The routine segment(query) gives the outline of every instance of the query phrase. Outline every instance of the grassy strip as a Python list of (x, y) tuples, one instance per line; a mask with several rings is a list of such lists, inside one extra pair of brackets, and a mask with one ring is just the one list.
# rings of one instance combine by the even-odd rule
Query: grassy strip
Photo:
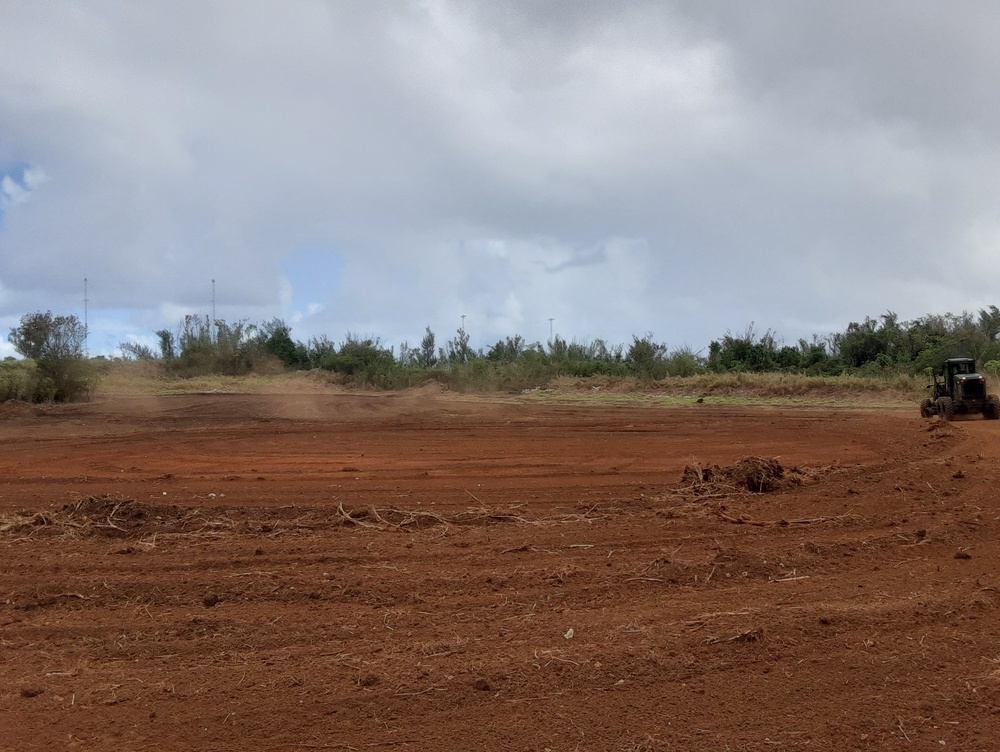
[(905, 399), (923, 396), (925, 384), (922, 380), (911, 376), (895, 376), (887, 378), (878, 378), (851, 376), (810, 376), (780, 373), (713, 373), (682, 377), (670, 377), (654, 382), (640, 382), (624, 379), (613, 380), (597, 378), (582, 380), (559, 379), (553, 382), (553, 386), (601, 387), (628, 391), (639, 390), (653, 393), (690, 394), (702, 397), (736, 395), (760, 397), (809, 397), (816, 396), (849, 397), (863, 395), (876, 395)]
[[(631, 378), (599, 376), (581, 379), (569, 377), (539, 379), (526, 388), (484, 382), (478, 389), (467, 383), (451, 384), (438, 373), (413, 384), (418, 387), (431, 381), (440, 381), (448, 388), (472, 394), (518, 394), (528, 400), (587, 402), (603, 404), (657, 405), (670, 406), (697, 404), (699, 399), (706, 404), (775, 405), (885, 406), (912, 405), (924, 396), (926, 391), (921, 380), (915, 377), (867, 378), (850, 376), (820, 377), (773, 373), (757, 374), (738, 373), (734, 374), (703, 374), (686, 377), (670, 377), (657, 381), (644, 381)], [(100, 363), (100, 380), (96, 396), (104, 399), (119, 396), (156, 396), (201, 393), (319, 393), (345, 387), (345, 380), (337, 374), (319, 370), (233, 376), (216, 375), (182, 378), (172, 375), (155, 362), (109, 362)]]
[(873, 408), (913, 408), (914, 401), (883, 397), (873, 394), (857, 398), (829, 395), (801, 397), (773, 395), (764, 397), (745, 395), (709, 396), (703, 397), (687, 394), (652, 394), (635, 391), (625, 392), (602, 391), (588, 392), (572, 389), (553, 388), (529, 392), (521, 396), (523, 400), (561, 404), (586, 404), (631, 407), (680, 407), (704, 405), (817, 408), (821, 407), (842, 408), (860, 407)]
[(157, 362), (144, 361), (134, 362), (106, 361), (97, 366), (100, 377), (94, 396), (100, 399), (112, 399), (117, 397), (166, 396), (205, 393), (272, 394), (316, 393), (328, 390), (333, 380), (328, 372), (312, 371), (293, 371), (263, 374), (251, 374), (239, 376), (207, 375), (187, 378), (171, 374)]
[(541, 399), (569, 399), (577, 401), (584, 395), (589, 399), (610, 403), (620, 402), (669, 405), (708, 404), (835, 406), (910, 406), (924, 397), (926, 390), (921, 380), (907, 375), (888, 379), (847, 376), (822, 377), (775, 373), (755, 374), (733, 374), (703, 374), (687, 377), (671, 377), (655, 382), (638, 382), (634, 380), (596, 378), (581, 380), (560, 379), (553, 381), (548, 391), (535, 391), (530, 393)]

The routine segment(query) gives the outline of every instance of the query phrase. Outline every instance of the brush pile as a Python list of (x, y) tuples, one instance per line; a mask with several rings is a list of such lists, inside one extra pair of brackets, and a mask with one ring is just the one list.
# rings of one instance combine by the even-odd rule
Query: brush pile
[(710, 465), (690, 465), (685, 467), (681, 480), (681, 488), (697, 496), (721, 495), (740, 492), (763, 493), (771, 492), (780, 489), (787, 474), (778, 459), (758, 456), (747, 456), (728, 466)]

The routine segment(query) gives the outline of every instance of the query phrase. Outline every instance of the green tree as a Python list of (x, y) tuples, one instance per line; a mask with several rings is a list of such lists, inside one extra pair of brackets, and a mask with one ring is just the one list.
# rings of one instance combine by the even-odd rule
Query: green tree
[(275, 318), (259, 327), (258, 334), (262, 348), (265, 352), (277, 358), (286, 366), (300, 367), (306, 364), (308, 359), (304, 346), (294, 341), (291, 336), (291, 328), (281, 318)]
[(667, 375), (667, 366), (666, 361), (667, 345), (663, 343), (657, 343), (654, 339), (652, 333), (647, 332), (645, 336), (641, 338), (633, 335), (633, 340), (626, 355), (625, 360), (629, 367), (635, 375), (643, 378), (660, 379)]
[(704, 370), (704, 360), (700, 355), (696, 353), (687, 345), (670, 353), (666, 360), (667, 373), (671, 376), (682, 377), (692, 376)]
[(169, 329), (162, 329), (155, 332), (158, 338), (161, 356), (164, 361), (171, 361), (177, 357), (177, 352), (174, 335)]
[(37, 361), (45, 359), (82, 358), (86, 334), (85, 328), (75, 315), (65, 316), (53, 316), (51, 311), (28, 314), (21, 317), (20, 326), (11, 329), (8, 340), (22, 356)]
[(319, 366), (324, 369), (339, 373), (358, 383), (365, 383), (380, 387), (386, 387), (392, 384), (392, 377), (396, 364), (394, 353), (391, 348), (384, 347), (379, 339), (371, 337), (365, 338), (348, 332), (344, 341), (335, 353), (328, 350), (328, 342), (318, 343), (323, 352)]
[(996, 341), (1000, 332), (1000, 310), (996, 305), (992, 305), (985, 309), (979, 310), (978, 327), (983, 334), (987, 341), (992, 342)]
[(500, 340), (489, 349), (486, 356), (491, 361), (503, 363), (511, 363), (517, 360), (521, 356), (525, 349), (525, 340), (519, 335), (513, 335)]
[(770, 329), (758, 337), (755, 327), (752, 321), (743, 334), (737, 336), (728, 332), (721, 340), (711, 342), (709, 348), (709, 366), (713, 371), (732, 372), (759, 372), (775, 370), (779, 367), (777, 342)]
[(152, 348), (145, 344), (130, 340), (120, 342), (119, 347), (124, 358), (130, 360), (142, 361), (155, 360), (157, 355)]
[(51, 311), (23, 315), (19, 326), (10, 330), (8, 340), (20, 354), (36, 363), (40, 377), (34, 391), (34, 399), (40, 401), (45, 400), (64, 401), (78, 399), (87, 395), (93, 383), (93, 375), (83, 353), (86, 337), (86, 329), (76, 316), (53, 316)]
[(448, 341), (446, 349), (442, 350), (439, 355), (440, 359), (446, 361), (450, 364), (461, 364), (466, 363), (475, 358), (477, 354), (469, 345), (470, 337), (464, 328), (459, 328), (454, 339)]
[(437, 358), (435, 354), (435, 334), (428, 325), (420, 344), (420, 348), (416, 360), (418, 365), (423, 368), (433, 368), (437, 363)]

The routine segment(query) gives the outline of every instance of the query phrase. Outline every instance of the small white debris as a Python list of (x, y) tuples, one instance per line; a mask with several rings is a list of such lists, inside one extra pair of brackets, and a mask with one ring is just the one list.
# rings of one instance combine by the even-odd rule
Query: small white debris
[(569, 628), (566, 632), (563, 636), (564, 636), (564, 638), (568, 640), (573, 638), (575, 633), (573, 628)]

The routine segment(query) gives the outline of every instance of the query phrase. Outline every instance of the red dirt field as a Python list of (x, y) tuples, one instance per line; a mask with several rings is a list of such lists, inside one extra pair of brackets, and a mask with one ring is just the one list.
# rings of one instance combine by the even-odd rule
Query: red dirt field
[(54, 409), (0, 404), (0, 750), (687, 750), (1000, 750), (1000, 471), (1000, 423), (975, 419), (946, 424), (909, 410), (610, 406), (601, 402), (555, 405), (534, 398), (472, 399), (429, 390), (398, 394), (209, 395), (113, 400)]

